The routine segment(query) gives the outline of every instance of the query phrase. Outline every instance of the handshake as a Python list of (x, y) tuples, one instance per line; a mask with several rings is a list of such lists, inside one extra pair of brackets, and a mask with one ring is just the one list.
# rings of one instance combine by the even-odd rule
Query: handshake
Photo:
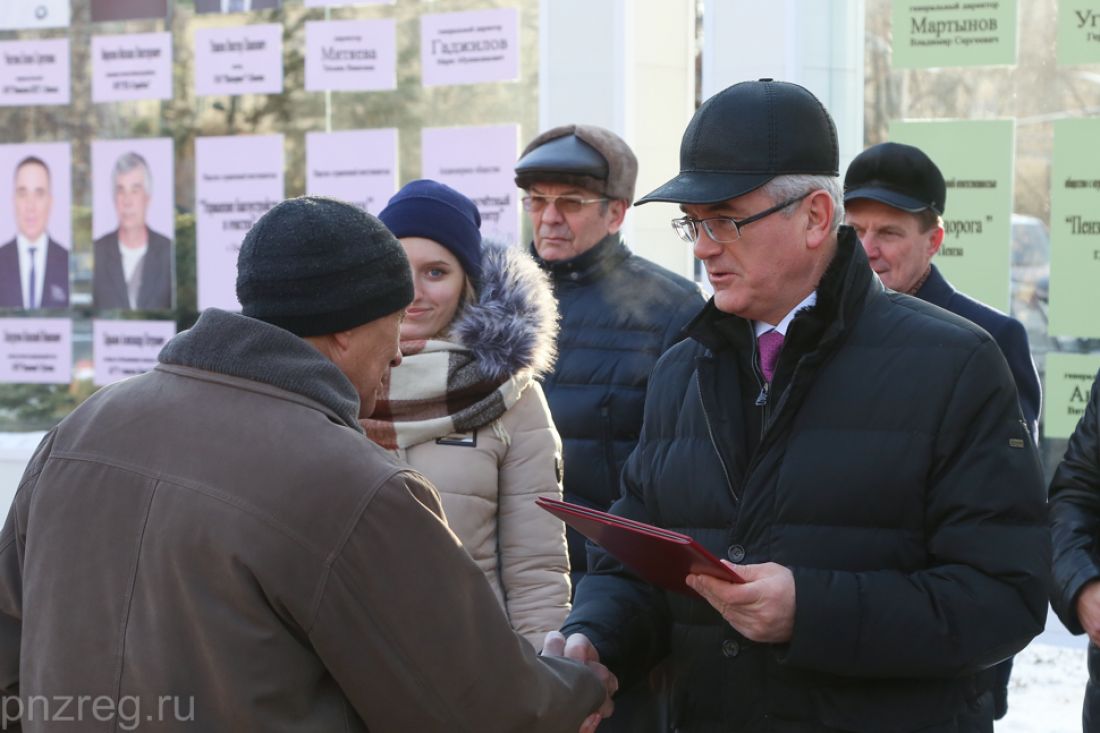
[(604, 686), (606, 695), (603, 703), (598, 710), (583, 721), (578, 733), (594, 733), (602, 720), (611, 716), (614, 708), (612, 698), (619, 688), (617, 678), (599, 660), (599, 653), (589, 639), (582, 634), (573, 634), (568, 639), (559, 631), (550, 631), (545, 637), (541, 654), (545, 656), (555, 656), (568, 658), (584, 664), (595, 673)]

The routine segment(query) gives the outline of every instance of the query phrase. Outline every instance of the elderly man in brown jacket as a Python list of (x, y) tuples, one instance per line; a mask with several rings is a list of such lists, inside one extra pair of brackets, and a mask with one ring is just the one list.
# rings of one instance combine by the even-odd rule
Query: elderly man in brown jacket
[(437, 495), (429, 483), (364, 437), (357, 419), (371, 411), (385, 369), (399, 361), (398, 327), (413, 293), (407, 261), (398, 242), (376, 219), (344, 203), (303, 197), (278, 204), (252, 228), (241, 248), (237, 286), (242, 315), (211, 309), (163, 350), (153, 372), (104, 388), (48, 433), (26, 471), (0, 541), (0, 727), (22, 731), (98, 730), (279, 731), (592, 731), (616, 683), (602, 667), (537, 655), (510, 627), (489, 585), (442, 520)]

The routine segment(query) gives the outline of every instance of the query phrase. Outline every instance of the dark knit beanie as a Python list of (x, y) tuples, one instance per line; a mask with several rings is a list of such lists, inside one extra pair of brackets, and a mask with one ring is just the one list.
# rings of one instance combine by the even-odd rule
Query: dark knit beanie
[(379, 219), (398, 237), (421, 237), (437, 242), (451, 252), (459, 261), (468, 277), (477, 285), (481, 281), (481, 217), (474, 202), (451, 187), (433, 180), (419, 179), (408, 183), (391, 198), (387, 205), (379, 214)]
[(307, 196), (282, 201), (259, 219), (245, 237), (239, 253), (236, 292), (245, 315), (283, 328), (300, 336), (316, 336), (348, 330), (405, 308), (413, 301), (414, 293), (410, 268), (402, 246), (378, 219), (350, 204), (328, 198)]

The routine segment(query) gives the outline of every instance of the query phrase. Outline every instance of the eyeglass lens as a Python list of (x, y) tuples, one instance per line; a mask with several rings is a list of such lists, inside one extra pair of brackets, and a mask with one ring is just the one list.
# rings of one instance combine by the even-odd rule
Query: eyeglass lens
[(570, 196), (556, 196), (528, 195), (523, 198), (523, 202), (525, 210), (536, 213), (542, 211), (549, 203), (553, 202), (559, 212), (571, 214), (579, 211), (586, 201), (578, 197)]

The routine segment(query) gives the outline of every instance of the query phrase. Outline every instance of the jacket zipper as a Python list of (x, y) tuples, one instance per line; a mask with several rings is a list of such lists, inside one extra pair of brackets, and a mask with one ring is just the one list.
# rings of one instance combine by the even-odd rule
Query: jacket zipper
[(701, 380), (697, 377), (697, 391), (711, 443), (721, 466), (730, 493), (735, 502), (739, 501), (738, 497), (734, 489), (727, 466), (719, 448), (712, 428), (711, 421), (701, 389)]
[[(755, 406), (762, 409), (760, 432), (760, 441), (762, 444), (769, 415), (768, 410), (768, 401), (770, 384), (764, 379), (762, 374), (758, 365), (757, 340), (753, 331), (751, 363), (754, 375), (760, 387), (760, 391), (755, 401)], [(748, 327), (752, 330), (751, 322)]]

